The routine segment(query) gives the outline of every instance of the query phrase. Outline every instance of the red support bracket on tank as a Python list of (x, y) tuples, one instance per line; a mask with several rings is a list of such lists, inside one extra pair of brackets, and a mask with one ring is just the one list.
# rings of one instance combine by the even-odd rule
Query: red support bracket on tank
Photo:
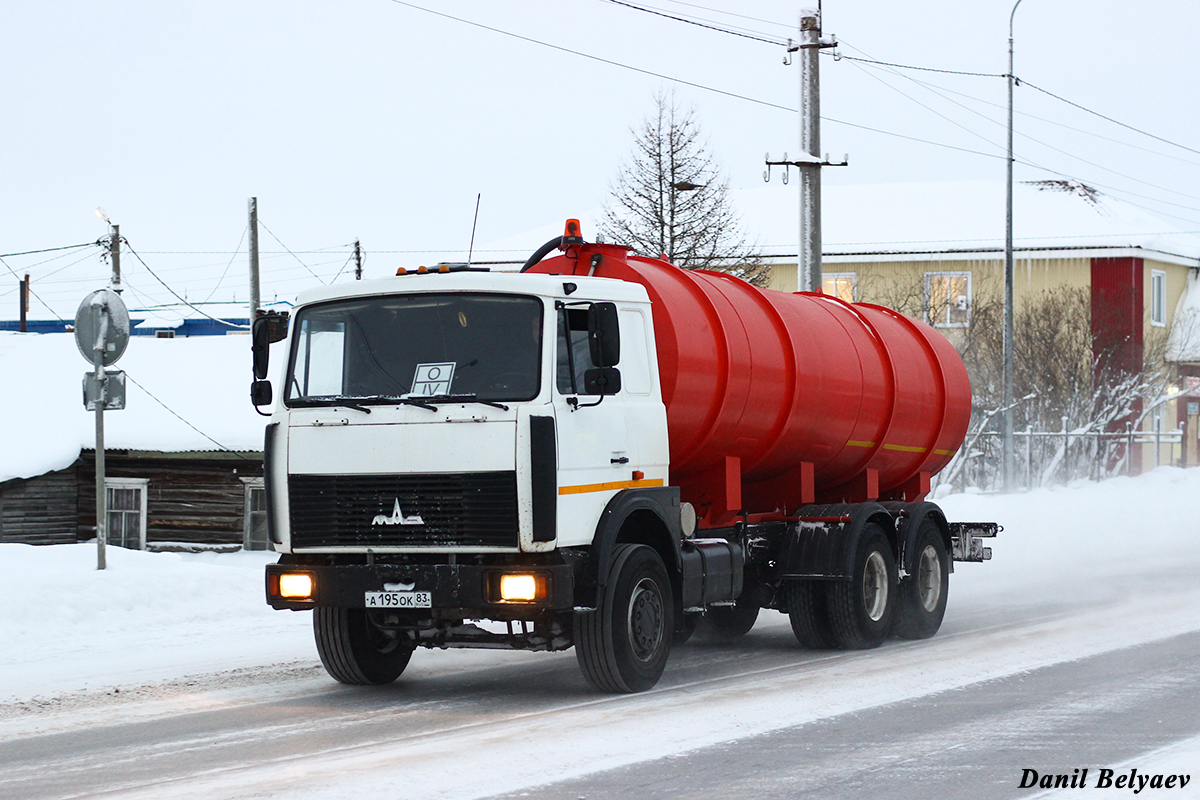
[(778, 506), (779, 498), (787, 498), (782, 510), (785, 514), (793, 513), (801, 507), (815, 502), (815, 467), (813, 463), (805, 461), (781, 475), (746, 485), (743, 490), (745, 505), (754, 508), (767, 508)]
[(719, 463), (704, 471), (686, 479), (687, 494), (697, 499), (692, 502), (705, 511), (701, 526), (707, 528), (729, 526), (742, 510), (741, 462), (739, 457), (725, 457)]
[(874, 501), (879, 499), (879, 470), (874, 468), (867, 468), (844, 486), (850, 490), (849, 501), (854, 502)]
[(919, 502), (924, 500), (931, 490), (931, 474), (927, 471), (919, 471), (918, 473), (889, 493), (889, 499), (898, 500), (904, 502)]

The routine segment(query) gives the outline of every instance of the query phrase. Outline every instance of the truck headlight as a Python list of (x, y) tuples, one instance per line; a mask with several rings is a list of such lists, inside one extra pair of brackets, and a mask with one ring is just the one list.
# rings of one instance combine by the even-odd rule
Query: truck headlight
[(547, 580), (545, 575), (533, 573), (513, 573), (500, 575), (498, 583), (498, 598), (500, 602), (529, 603), (543, 601), (547, 598)]
[(313, 576), (308, 573), (284, 573), (279, 576), (279, 596), (284, 598), (297, 599), (310, 599), (315, 591)]

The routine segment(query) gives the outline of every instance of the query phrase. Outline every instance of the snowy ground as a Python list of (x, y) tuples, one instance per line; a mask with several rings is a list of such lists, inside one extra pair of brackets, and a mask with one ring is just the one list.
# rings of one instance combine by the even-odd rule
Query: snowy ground
[[(575, 689), (572, 656), (504, 653), (419, 651), (401, 682), (432, 692), (468, 672), (502, 664), (527, 664), (532, 682), (553, 676), (543, 687), (512, 686), (523, 694), (570, 692), (534, 713), (452, 715), (444, 724), (424, 718), (421, 735), (326, 749), (302, 759), (264, 765), (255, 771), (253, 794), (276, 797), (303, 790), (308, 797), (341, 797), (352, 784), (355, 793), (394, 795), (400, 774), (408, 797), (479, 797), (665, 756), (850, 712), (1200, 630), (1200, 469), (1159, 468), (1147, 475), (1006, 496), (955, 494), (938, 500), (952, 520), (996, 520), (1005, 526), (988, 564), (960, 564), (952, 580), (950, 607), (941, 635), (925, 642), (893, 643), (874, 653), (813, 654), (796, 667), (784, 616), (766, 611), (751, 637), (778, 652), (741, 652), (736, 674), (703, 671), (685, 648), (654, 692), (627, 698), (598, 697)], [(8, 643), (0, 657), (0, 750), (16, 736), (237, 703), (238, 686), (257, 697), (341, 691), (317, 667), (308, 614), (270, 611), (262, 597), (262, 554), (200, 555), (155, 554), (109, 549), (109, 570), (95, 571), (95, 545), (43, 547), (4, 544), (0, 546), (0, 641)], [(1130, 763), (1141, 772), (1193, 773), (1200, 788), (1200, 738), (1177, 743)], [(248, 776), (233, 770), (172, 788), (171, 796), (242, 796)], [(537, 747), (535, 764), (522, 756)], [(336, 785), (320, 779), (337, 773)]]

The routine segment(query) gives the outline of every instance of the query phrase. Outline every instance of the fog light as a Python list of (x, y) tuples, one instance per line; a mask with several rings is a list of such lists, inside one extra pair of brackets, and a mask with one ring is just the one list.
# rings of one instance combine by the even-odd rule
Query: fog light
[(314, 583), (312, 575), (305, 573), (281, 574), (279, 578), (279, 595), (284, 598), (307, 599), (313, 595)]
[(516, 601), (530, 602), (539, 599), (539, 595), (545, 592), (539, 593), (539, 583), (545, 583), (538, 580), (535, 575), (525, 574), (506, 574), (500, 577), (500, 600), (509, 602)]

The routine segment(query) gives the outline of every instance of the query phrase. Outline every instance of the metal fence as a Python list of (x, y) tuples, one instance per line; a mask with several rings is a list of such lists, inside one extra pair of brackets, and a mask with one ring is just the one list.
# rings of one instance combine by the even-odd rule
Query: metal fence
[[(1036, 431), (1029, 429), (1014, 432), (1014, 465), (1013, 488), (1031, 488), (1062, 483), (1081, 478), (1096, 480), (1148, 469), (1164, 464), (1178, 464), (1185, 439), (1183, 429), (1143, 431), (1135, 429), (1127, 422), (1124, 431)], [(986, 431), (976, 435), (969, 435), (962, 451), (943, 473), (942, 479), (960, 488), (970, 486), (989, 491), (1002, 489), (1002, 434), (998, 431)]]

